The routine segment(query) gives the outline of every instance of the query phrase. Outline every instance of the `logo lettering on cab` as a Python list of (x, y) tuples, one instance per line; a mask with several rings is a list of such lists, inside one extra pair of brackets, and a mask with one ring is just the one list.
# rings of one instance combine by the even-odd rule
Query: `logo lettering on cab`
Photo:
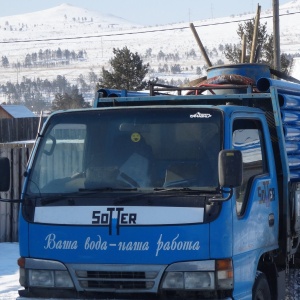
[(112, 235), (112, 228), (113, 224), (116, 224), (117, 235), (119, 235), (120, 231), (120, 225), (135, 225), (137, 220), (137, 215), (136, 213), (132, 213), (124, 212), (124, 208), (120, 207), (115, 208), (111, 207), (107, 208), (105, 212), (98, 210), (100, 211), (93, 211), (92, 214), (92, 224), (95, 225), (101, 225), (108, 226), (109, 228), (109, 235)]

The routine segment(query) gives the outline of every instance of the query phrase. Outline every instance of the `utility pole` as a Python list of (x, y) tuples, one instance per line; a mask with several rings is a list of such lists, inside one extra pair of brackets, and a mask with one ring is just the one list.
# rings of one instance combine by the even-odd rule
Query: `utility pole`
[(280, 32), (279, 27), (280, 29), (279, 22), (279, 0), (273, 0), (273, 26), (274, 46), (274, 69), (278, 71), (281, 71), (281, 67), (280, 50)]

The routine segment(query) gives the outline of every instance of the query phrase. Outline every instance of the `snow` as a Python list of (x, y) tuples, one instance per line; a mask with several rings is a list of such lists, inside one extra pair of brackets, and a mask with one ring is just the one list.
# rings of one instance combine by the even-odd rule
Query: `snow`
[[(178, 62), (183, 66), (189, 67), (193, 64), (194, 68), (205, 65), (204, 60), (200, 53), (188, 23), (183, 23), (153, 27), (143, 27), (116, 16), (102, 14), (62, 3), (59, 7), (28, 14), (0, 18), (1, 46), (1, 55), (9, 57), (10, 63), (15, 63), (24, 59), (24, 55), (40, 49), (68, 49), (77, 51), (85, 48), (89, 56), (86, 62), (72, 64), (63, 68), (20, 69), (17, 73), (16, 69), (6, 69), (0, 68), (2, 75), (0, 79), (0, 84), (4, 84), (8, 81), (15, 82), (24, 76), (28, 78), (38, 77), (52, 79), (58, 75), (65, 75), (68, 80), (76, 79), (79, 74), (86, 74), (92, 69), (98, 73), (103, 66), (107, 67), (113, 48), (122, 48), (126, 45), (131, 51), (144, 55), (147, 49), (151, 48), (153, 54), (157, 55), (160, 50), (166, 53), (178, 53), (182, 56), (188, 51), (194, 48), (197, 54), (196, 60), (187, 60)], [(238, 43), (238, 38), (236, 32), (238, 23), (254, 17), (254, 13), (223, 18), (195, 21), (194, 24), (203, 44), (211, 51), (214, 47), (218, 49), (220, 44)], [(19, 280), (19, 274), (17, 262), (19, 255), (18, 243), (0, 243), (0, 300), (9, 300), (18, 298)], [(300, 6), (300, 0), (294, 0), (280, 6), (281, 51), (285, 53), (295, 53), (300, 52), (300, 20), (299, 16)], [(268, 34), (272, 32), (271, 10), (261, 12), (261, 23), (267, 22)], [(294, 67), (291, 75), (300, 79), (300, 58), (294, 60)], [(155, 69), (160, 64), (154, 56), (147, 61)], [(194, 73), (182, 72), (181, 78), (188, 77), (192, 80), (198, 76)], [(219, 50), (219, 55), (210, 57), (214, 63), (219, 59), (224, 59)], [(164, 74), (166, 79), (175, 78), (174, 74)], [(12, 42), (18, 40), (30, 40), (35, 42)], [(153, 73), (153, 77), (161, 77), (161, 74)], [(2, 29), (7, 26), (7, 31)]]
[[(188, 23), (169, 24), (160, 26), (146, 27), (130, 22), (123, 18), (77, 7), (66, 4), (44, 10), (26, 14), (0, 18), (1, 48), (1, 55), (8, 57), (10, 64), (23, 62), (26, 54), (48, 49), (54, 50), (59, 47), (63, 50), (68, 49), (77, 52), (84, 49), (87, 53), (87, 60), (80, 62), (73, 62), (69, 65), (56, 67), (42, 68), (22, 68), (18, 71), (14, 68), (0, 68), (1, 73), (0, 84), (6, 84), (7, 81), (16, 82), (22, 78), (36, 78), (52, 80), (58, 75), (66, 76), (67, 80), (76, 84), (76, 80), (81, 73), (86, 79), (91, 69), (99, 75), (103, 67), (109, 68), (109, 61), (113, 55), (113, 48), (122, 48), (126, 46), (132, 51), (144, 56), (148, 49), (152, 49), (152, 57), (143, 57), (143, 62), (148, 63), (155, 71), (150, 74), (151, 78), (158, 78), (167, 80), (188, 78), (192, 80), (200, 76), (196, 74), (196, 67), (203, 67), (206, 63), (198, 48), (197, 44)], [(240, 14), (217, 19), (195, 20), (194, 25), (203, 44), (208, 50), (208, 55), (214, 65), (220, 60), (228, 63), (218, 46), (228, 44), (239, 44), (239, 39), (237, 33), (238, 24), (255, 17), (255, 14)], [(300, 0), (294, 0), (280, 6), (280, 12), (281, 52), (294, 54), (300, 52), (300, 20), (299, 16), (300, 6)], [(157, 61), (157, 55), (162, 50), (165, 54), (178, 53), (181, 61), (168, 61), (169, 66), (176, 63), (181, 65), (183, 70), (181, 74), (159, 73), (157, 68), (164, 65), (165, 61)], [(261, 24), (267, 23), (267, 30), (270, 35), (273, 29), (271, 10), (261, 11)], [(186, 58), (184, 54), (191, 50), (195, 50), (197, 57)], [(292, 71), (292, 76), (300, 79), (300, 73)], [(214, 47), (218, 52), (213, 52)]]
[(19, 268), (17, 264), (17, 260), (19, 257), (19, 243), (0, 243), (0, 300), (10, 300), (18, 298), (18, 291), (21, 287), (19, 284)]

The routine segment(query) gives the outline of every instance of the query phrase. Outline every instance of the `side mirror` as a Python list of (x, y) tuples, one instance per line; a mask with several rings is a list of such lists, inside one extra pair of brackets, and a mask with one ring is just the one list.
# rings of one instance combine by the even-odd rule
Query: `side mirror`
[(242, 161), (242, 155), (241, 151), (237, 150), (222, 150), (219, 154), (218, 166), (219, 170), (219, 183), (221, 187), (227, 187), (231, 188), (240, 186), (242, 183), (243, 178), (242, 175), (243, 162)]
[(4, 192), (9, 190), (10, 186), (10, 166), (9, 159), (5, 157), (0, 157), (0, 192)]

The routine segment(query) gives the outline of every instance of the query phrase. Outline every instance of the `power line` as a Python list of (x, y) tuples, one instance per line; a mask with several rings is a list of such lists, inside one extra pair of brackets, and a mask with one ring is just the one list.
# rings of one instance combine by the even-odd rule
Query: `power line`
[[(191, 28), (188, 26), (183, 26), (181, 27), (176, 27), (160, 29), (146, 30), (135, 31), (129, 32), (111, 33), (96, 35), (81, 36), (71, 37), (53, 38), (45, 39), (20, 40), (8, 41), (0, 41), (0, 44), (23, 43), (40, 42), (56, 41), (65, 40), (87, 39), (94, 38), (110, 37), (117, 36), (131, 35), (151, 33), (158, 32), (172, 31), (177, 30), (183, 30)], [(252, 20), (254, 18), (249, 18), (247, 19), (226, 21), (207, 24), (195, 25), (195, 27), (207, 27), (221, 25), (225, 25), (227, 24), (243, 22)], [(278, 15), (281, 16), (279, 17), (291, 15), (298, 14), (300, 13), (300, 11), (297, 12), (287, 13)], [(262, 17), (259, 19), (266, 19), (274, 17), (271, 15), (269, 16)]]

